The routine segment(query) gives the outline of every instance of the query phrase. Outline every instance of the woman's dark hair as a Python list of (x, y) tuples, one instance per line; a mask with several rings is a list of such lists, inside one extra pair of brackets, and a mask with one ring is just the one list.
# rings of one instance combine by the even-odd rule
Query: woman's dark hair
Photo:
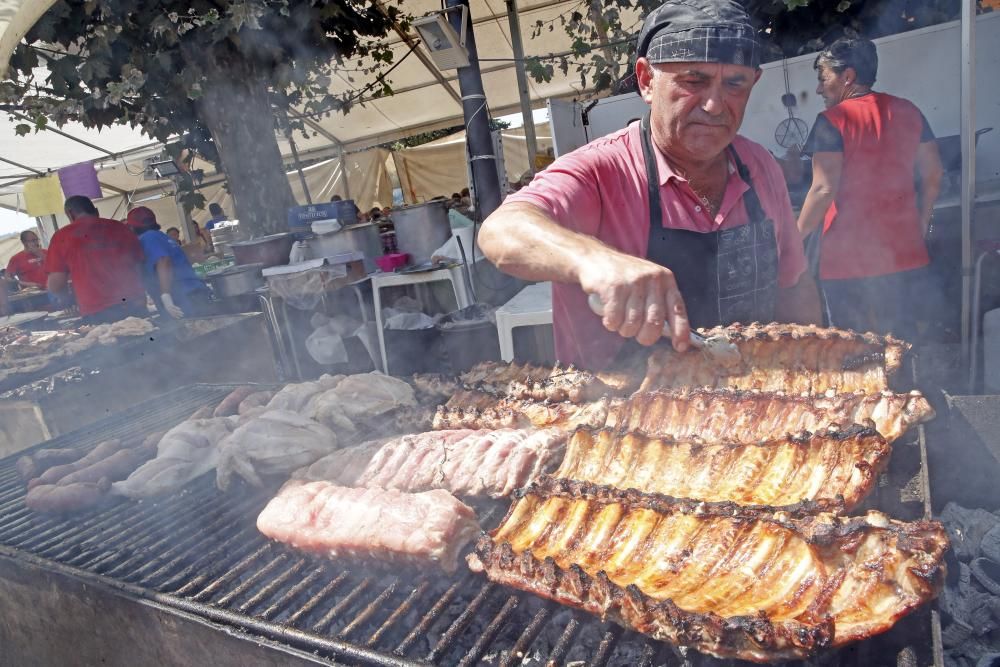
[(865, 39), (842, 38), (833, 43), (819, 54), (814, 63), (814, 69), (824, 66), (839, 74), (844, 72), (848, 68), (853, 68), (857, 75), (857, 83), (864, 86), (872, 86), (876, 80), (878, 65), (878, 57), (876, 47), (872, 41)]

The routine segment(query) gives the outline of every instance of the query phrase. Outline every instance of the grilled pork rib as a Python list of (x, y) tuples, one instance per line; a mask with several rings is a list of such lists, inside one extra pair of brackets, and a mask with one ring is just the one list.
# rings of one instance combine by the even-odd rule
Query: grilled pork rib
[(480, 531), (473, 510), (442, 489), (412, 495), (395, 490), (346, 488), (322, 481), (310, 482), (294, 479), (287, 482), (267, 505), (257, 519), (257, 529), (266, 536), (301, 550), (332, 558), (369, 558), (391, 562), (436, 563), (449, 572), (456, 570), (458, 553)]
[(933, 598), (942, 584), (947, 537), (938, 522), (901, 523), (873, 511), (861, 517), (839, 518), (828, 514), (810, 515), (676, 499), (548, 478), (526, 490), (495, 531), (480, 538), (469, 564), (495, 581), (606, 617), (650, 636), (717, 656), (764, 662), (805, 658), (826, 647), (839, 646), (884, 632), (903, 616)]
[(564, 367), (557, 365), (550, 367), (514, 363), (482, 362), (460, 376), (460, 382), (468, 388), (503, 397), (541, 401), (567, 401), (578, 403), (593, 400), (606, 395), (621, 395), (634, 391), (638, 384), (633, 374), (612, 372), (595, 374), (572, 366)]
[(438, 430), (460, 428), (490, 429), (505, 428), (559, 428), (566, 431), (571, 431), (578, 427), (602, 427), (607, 419), (611, 399), (604, 398), (581, 404), (566, 402), (553, 403), (511, 399), (498, 399), (491, 395), (478, 392), (465, 391), (455, 395), (446, 405), (439, 407), (433, 419), (433, 428)]
[(703, 330), (705, 336), (724, 335), (739, 348), (742, 362), (735, 366), (722, 366), (706, 355), (691, 351), (679, 355), (669, 347), (658, 348), (649, 356), (647, 373), (641, 387), (643, 391), (657, 389), (711, 387), (818, 394), (831, 390), (840, 393), (859, 391), (875, 393), (888, 389), (888, 379), (899, 369), (909, 345), (897, 339), (830, 328), (782, 324), (755, 325), (736, 325)]
[(627, 400), (611, 402), (606, 426), (622, 431), (637, 432), (650, 436), (692, 441), (753, 443), (808, 431), (815, 432), (837, 425), (864, 424), (871, 421), (878, 432), (890, 443), (902, 436), (909, 427), (934, 418), (934, 410), (920, 393), (896, 394), (886, 391), (872, 394), (852, 393), (814, 396), (752, 391), (698, 389), (663, 392), (637, 393)]
[[(326, 474), (325, 480), (338, 484), (416, 492), (441, 488), (459, 496), (503, 498), (534, 480), (546, 469), (554, 466), (563, 452), (567, 435), (558, 429), (536, 430), (499, 429), (495, 430), (444, 430), (404, 436), (389, 440), (376, 449), (349, 448), (332, 453), (298, 476), (306, 479)], [(359, 460), (367, 455), (363, 464)]]
[(731, 501), (743, 505), (785, 506), (815, 500), (819, 510), (841, 513), (856, 506), (873, 489), (878, 474), (888, 462), (891, 447), (873, 430), (855, 426), (845, 430), (750, 444), (701, 444), (648, 438), (635, 434), (620, 434), (608, 429), (595, 431), (580, 429), (572, 436), (562, 463), (554, 477), (671, 496), (709, 501)]

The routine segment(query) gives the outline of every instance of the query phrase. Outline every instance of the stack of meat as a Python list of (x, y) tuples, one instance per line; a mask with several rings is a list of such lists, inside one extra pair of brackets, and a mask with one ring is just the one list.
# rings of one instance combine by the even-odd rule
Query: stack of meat
[(948, 542), (940, 523), (926, 521), (905, 524), (874, 510), (855, 517), (845, 515), (869, 494), (889, 459), (892, 443), (909, 427), (934, 415), (920, 394), (892, 394), (888, 380), (899, 367), (907, 345), (893, 339), (811, 327), (738, 325), (717, 331), (737, 344), (742, 362), (722, 367), (696, 351), (680, 355), (664, 347), (650, 354), (640, 393), (597, 396), (603, 379), (579, 372), (548, 406), (528, 405), (560, 380), (540, 369), (517, 369), (518, 383), (468, 383), (436, 416), (437, 425), (457, 419), (469, 427), (507, 415), (537, 425), (574, 430), (560, 468), (525, 488), (497, 529), (479, 539), (469, 564), (493, 580), (601, 615), (648, 635), (717, 656), (765, 662), (800, 658), (885, 631), (901, 617), (934, 597), (940, 588)]

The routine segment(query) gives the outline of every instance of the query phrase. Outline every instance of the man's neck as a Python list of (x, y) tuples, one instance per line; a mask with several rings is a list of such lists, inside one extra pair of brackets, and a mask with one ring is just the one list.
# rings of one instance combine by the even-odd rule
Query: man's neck
[(701, 182), (711, 181), (719, 177), (727, 160), (725, 151), (718, 154), (706, 160), (686, 159), (678, 159), (668, 150), (663, 152), (673, 171), (688, 181)]

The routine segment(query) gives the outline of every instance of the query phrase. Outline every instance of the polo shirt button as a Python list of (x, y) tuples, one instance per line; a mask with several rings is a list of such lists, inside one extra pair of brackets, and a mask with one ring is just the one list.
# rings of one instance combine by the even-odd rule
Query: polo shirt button
[(702, 209), (701, 206), (696, 206), (695, 209), (696, 212), (701, 212)]

